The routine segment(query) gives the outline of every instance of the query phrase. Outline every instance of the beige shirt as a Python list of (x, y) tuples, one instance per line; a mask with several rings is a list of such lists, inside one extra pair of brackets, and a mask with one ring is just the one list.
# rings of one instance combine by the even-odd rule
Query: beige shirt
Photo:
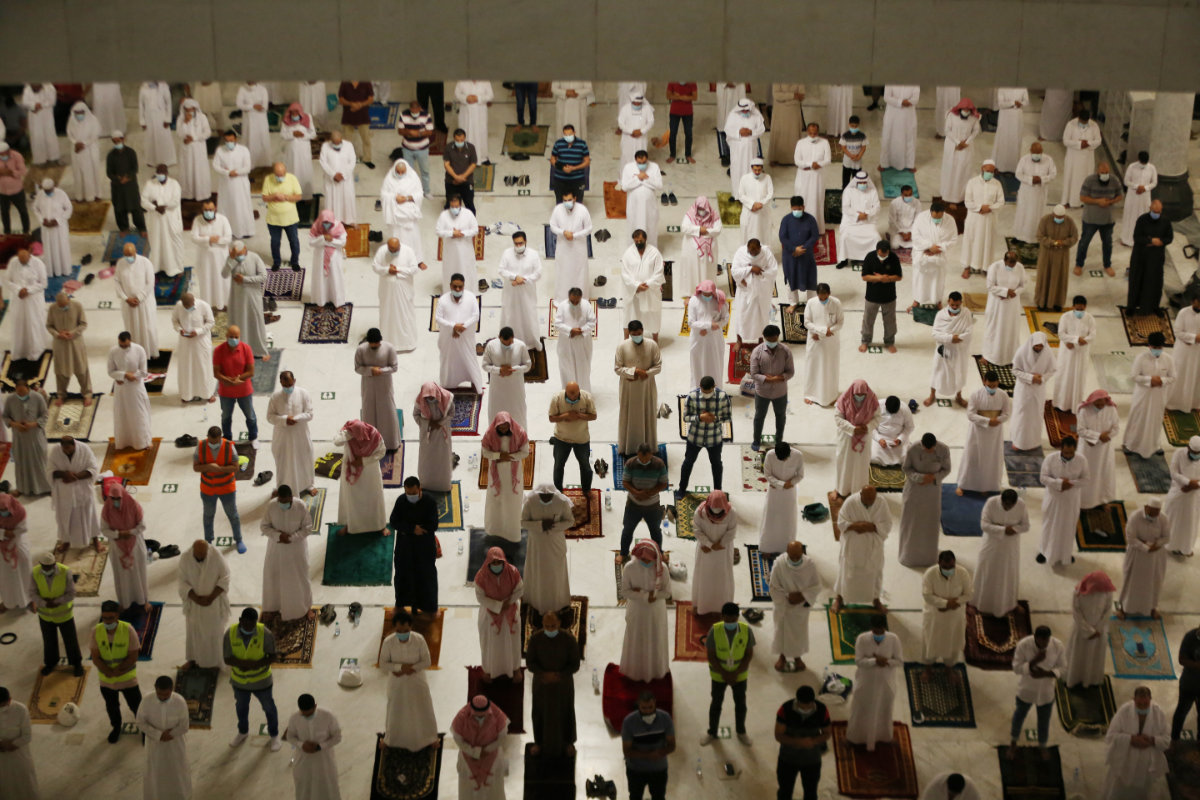
[[(549, 414), (554, 416), (573, 411), (594, 415), (596, 411), (593, 399), (589, 392), (580, 390), (580, 398), (575, 404), (567, 403), (565, 391), (560, 392), (553, 397), (550, 405)], [(555, 423), (554, 438), (567, 443), (586, 443), (590, 442), (589, 422), (585, 420), (563, 421)]]
[[(87, 372), (87, 353), (83, 335), (87, 327), (86, 316), (82, 305), (79, 301), (71, 299), (66, 309), (59, 308), (56, 302), (49, 303), (47, 314), (46, 330), (51, 334), (51, 344), (56, 374), (67, 375)], [(75, 336), (71, 339), (61, 339), (56, 335), (62, 331), (71, 331)]]

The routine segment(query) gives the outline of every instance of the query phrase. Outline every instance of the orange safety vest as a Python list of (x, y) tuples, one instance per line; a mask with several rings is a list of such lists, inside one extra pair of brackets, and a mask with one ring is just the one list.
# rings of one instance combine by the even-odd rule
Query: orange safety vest
[[(199, 443), (197, 451), (197, 460), (199, 464), (207, 464), (211, 463), (223, 466), (236, 465), (238, 456), (232, 442), (223, 438), (215, 459), (206, 439)], [(236, 492), (236, 472), (223, 475), (201, 472), (201, 495), (213, 495), (217, 496)]]

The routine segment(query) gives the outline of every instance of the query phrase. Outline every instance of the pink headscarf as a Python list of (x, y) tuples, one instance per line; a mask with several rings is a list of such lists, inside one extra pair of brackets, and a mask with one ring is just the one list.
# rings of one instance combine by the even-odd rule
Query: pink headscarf
[[(453, 408), (454, 398), (453, 393), (447, 390), (434, 381), (429, 381), (421, 385), (416, 402), (414, 414), (427, 420), (433, 420), (428, 401), (429, 398), (435, 398), (441, 415), (439, 419), (445, 420)], [(443, 437), (448, 439), (451, 435), (449, 425), (443, 425), (441, 429)], [(431, 427), (430, 433), (432, 437), (433, 430)]]
[[(506, 560), (503, 550), (498, 547), (491, 547), (487, 552), (484, 563), (477, 572), (473, 579), (476, 586), (483, 590), (485, 595), (491, 600), (502, 601), (509, 599), (513, 591), (522, 579), (518, 569)], [(516, 619), (517, 603), (512, 603), (505, 610), (498, 614), (489, 611), (491, 622), (498, 631), (502, 630), (502, 623), (508, 621), (511, 632), (516, 632)], [(491, 572), (490, 566), (498, 561), (505, 564), (504, 570), (498, 575)]]
[[(6, 493), (0, 493), (0, 510), (10, 511), (10, 516), (0, 518), (0, 530), (14, 530), (26, 519), (26, 511), (17, 499)], [(0, 554), (5, 562), (15, 568), (17, 564), (18, 549), (17, 538), (8, 539), (0, 538)]]
[[(708, 228), (716, 217), (707, 196), (698, 196), (686, 214), (686, 218), (698, 227), (702, 226)], [(713, 258), (713, 241), (711, 236), (698, 236), (692, 236), (692, 241), (696, 246), (701, 258)]]
[(1085, 576), (1077, 585), (1075, 590), (1076, 594), (1083, 595), (1087, 595), (1106, 592), (1111, 593), (1116, 591), (1116, 587), (1106, 573), (1100, 569)]
[(293, 114), (299, 114), (301, 118), (300, 124), (307, 128), (312, 129), (311, 117), (304, 111), (302, 105), (298, 102), (294, 102), (288, 106), (284, 119), (284, 123), (291, 123)]
[[(107, 487), (105, 500), (101, 514), (102, 520), (114, 531), (131, 531), (143, 521), (143, 510), (139, 503), (132, 497), (123, 485), (114, 482)], [(140, 545), (136, 536), (115, 539), (123, 568), (132, 568), (134, 564), (134, 549)], [(115, 507), (113, 499), (120, 499), (120, 508)]]
[[(315, 238), (322, 237), (326, 234), (331, 235), (334, 240), (345, 236), (347, 232), (342, 222), (338, 221), (331, 210), (326, 209), (321, 211), (310, 230), (311, 236)], [(332, 258), (337, 249), (331, 242), (326, 242), (323, 248), (323, 271), (328, 274)], [(333, 225), (328, 231), (324, 229), (323, 224), (330, 221)]]
[[(857, 379), (839, 397), (836, 402), (836, 409), (850, 424), (857, 426), (868, 424), (879, 409), (878, 399), (865, 380)], [(863, 451), (867, 438), (867, 434), (853, 436), (851, 442), (852, 451), (859, 452)], [(855, 406), (853, 394), (866, 394), (861, 406)]]
[(661, 577), (663, 573), (663, 568), (661, 551), (653, 540), (649, 539), (640, 539), (632, 548), (630, 552), (633, 558), (640, 559), (641, 555), (648, 554), (652, 556), (651, 563), (655, 564), (656, 572), (656, 579)]
[[(483, 748), (495, 742), (508, 725), (509, 719), (497, 706), (482, 695), (477, 695), (456, 714), (451, 724), (451, 731), (459, 736), (472, 747)], [(490, 776), (499, 753), (498, 749), (481, 752), (480, 758), (476, 759), (463, 755), (476, 786), (476, 790), (482, 789)], [(486, 714), (487, 718), (480, 725), (473, 717), (478, 714)]]
[(731, 507), (726, 494), (720, 490), (714, 490), (709, 494), (704, 502), (700, 505), (700, 509), (705, 516), (712, 521), (716, 521), (713, 516), (713, 512), (718, 512), (722, 515), (727, 514)]
[(970, 99), (964, 97), (953, 107), (949, 113), (958, 114), (963, 110), (969, 110), (976, 118), (980, 118), (980, 113)]
[(349, 452), (349, 456), (344, 466), (347, 482), (351, 484), (356, 483), (363, 471), (363, 459), (372, 454), (382, 441), (382, 436), (376, 428), (369, 424), (360, 420), (350, 420), (340, 429), (349, 432), (350, 436), (347, 442)]
[[(524, 447), (528, 441), (528, 436), (524, 429), (514, 421), (509, 413), (502, 411), (497, 414), (482, 439), (482, 446), (489, 451), (515, 453)], [(522, 482), (519, 478), (519, 470), (522, 463), (518, 460), (514, 460), (510, 462), (513, 485), (512, 492), (519, 494), (522, 490)], [(490, 464), (490, 481), (494, 489), (494, 495), (499, 495), (500, 489), (498, 468), (499, 460), (493, 460)], [(497, 431), (498, 426), (508, 422), (511, 431), (508, 451), (502, 450), (501, 436)]]
[(703, 293), (712, 293), (716, 299), (718, 311), (723, 308), (727, 301), (725, 293), (717, 288), (714, 281), (710, 280), (704, 280), (697, 285), (695, 290), (694, 295), (698, 297)]
[(1115, 403), (1107, 392), (1101, 389), (1097, 389), (1090, 394), (1087, 398), (1078, 405), (1077, 411), (1081, 410), (1086, 406), (1091, 405), (1097, 401), (1102, 399), (1106, 401), (1105, 405), (1115, 407)]

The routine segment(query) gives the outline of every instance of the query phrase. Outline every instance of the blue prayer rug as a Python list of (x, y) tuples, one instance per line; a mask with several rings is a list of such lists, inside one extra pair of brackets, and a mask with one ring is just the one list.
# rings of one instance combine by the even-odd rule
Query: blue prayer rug
[[(619, 453), (616, 444), (611, 444), (612, 459), (611, 472), (615, 488), (624, 492), (623, 479), (623, 475), (625, 456)], [(656, 455), (666, 464), (668, 464), (666, 444), (659, 443)]]
[(80, 265), (76, 264), (71, 267), (71, 271), (69, 275), (61, 276), (48, 276), (47, 281), (47, 285), (44, 291), (44, 296), (45, 302), (49, 303), (53, 302), (59, 291), (62, 291), (65, 284), (69, 281), (78, 281), (78, 277), (81, 269)]
[[(545, 253), (544, 258), (552, 261), (555, 257), (557, 241), (557, 236), (551, 232), (549, 224), (544, 224), (544, 249)], [(588, 252), (588, 258), (593, 258), (593, 252), (592, 237), (590, 233), (587, 240)]]

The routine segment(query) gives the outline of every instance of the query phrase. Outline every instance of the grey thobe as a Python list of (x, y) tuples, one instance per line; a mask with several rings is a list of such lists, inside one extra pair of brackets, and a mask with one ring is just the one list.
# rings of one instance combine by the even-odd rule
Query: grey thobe
[[(939, 441), (930, 452), (918, 441), (909, 447), (902, 466), (905, 477), (899, 539), (899, 562), (908, 567), (927, 567), (936, 563), (939, 545), (941, 506), (941, 483), (951, 470), (951, 458), (949, 448)], [(932, 474), (935, 480), (926, 486), (920, 483), (923, 477)]]
[[(40, 393), (31, 390), (23, 401), (15, 392), (9, 394), (4, 402), (3, 421), (9, 426), (12, 436), (12, 457), (15, 473), (15, 484), (17, 491), (25, 495), (43, 495), (52, 492), (46, 464), (47, 442), (45, 429), (48, 413), (47, 402)], [(13, 428), (13, 422), (37, 421), (37, 426), (30, 430), (22, 431)]]
[[(80, 391), (85, 396), (91, 394), (90, 375), (83, 333), (87, 327), (86, 316), (81, 303), (71, 298), (67, 309), (61, 309), (56, 302), (50, 304), (48, 309), (46, 327), (50, 334), (57, 393), (59, 397), (65, 399), (70, 378), (73, 374), (80, 383)], [(61, 332), (70, 332), (74, 336), (70, 339), (62, 339), (57, 335)]]
[[(234, 257), (227, 259), (222, 270), (222, 277), (231, 281), (228, 305), (228, 324), (240, 326), (242, 340), (248, 344), (256, 358), (263, 358), (268, 354), (263, 306), (264, 285), (267, 272), (265, 265), (257, 254), (248, 251), (245, 260), (239, 263)], [(243, 279), (241, 283), (231, 280), (234, 275), (241, 275)]]
[[(450, 429), (451, 419), (449, 415), (442, 416), (439, 407), (428, 408), (427, 412), (434, 416), (432, 420), (422, 417), (419, 398), (413, 409), (412, 417), (416, 422), (420, 431), (417, 474), (423, 489), (433, 491), (449, 491), (452, 487), (453, 458), (452, 443), (452, 435)], [(441, 426), (435, 428), (434, 423)]]
[[(623, 455), (635, 454), (639, 446), (646, 442), (653, 449), (657, 449), (657, 420), (658, 400), (655, 376), (662, 370), (662, 360), (658, 345), (647, 335), (641, 345), (636, 345), (630, 338), (617, 346), (615, 357), (615, 371), (619, 378), (619, 417), (617, 435), (618, 452)], [(637, 379), (634, 370), (639, 368), (646, 371), (649, 377)]]
[[(549, 638), (541, 630), (530, 637), (527, 645), (526, 666), (532, 674), (532, 720), (534, 741), (541, 747), (544, 756), (563, 757), (566, 747), (576, 741), (574, 690), (573, 675), (580, 669), (580, 654), (576, 639), (567, 630), (561, 630), (555, 638)], [(544, 677), (547, 672), (559, 673), (558, 680), (548, 683)]]
[[(356, 349), (354, 359), (354, 369), (361, 377), (361, 420), (373, 426), (380, 432), (387, 450), (396, 450), (400, 447), (401, 435), (393, 393), (393, 374), (398, 370), (398, 356), (393, 344), (383, 341), (377, 350), (372, 350), (369, 343), (363, 342)], [(379, 375), (372, 375), (372, 367), (381, 370)]]

